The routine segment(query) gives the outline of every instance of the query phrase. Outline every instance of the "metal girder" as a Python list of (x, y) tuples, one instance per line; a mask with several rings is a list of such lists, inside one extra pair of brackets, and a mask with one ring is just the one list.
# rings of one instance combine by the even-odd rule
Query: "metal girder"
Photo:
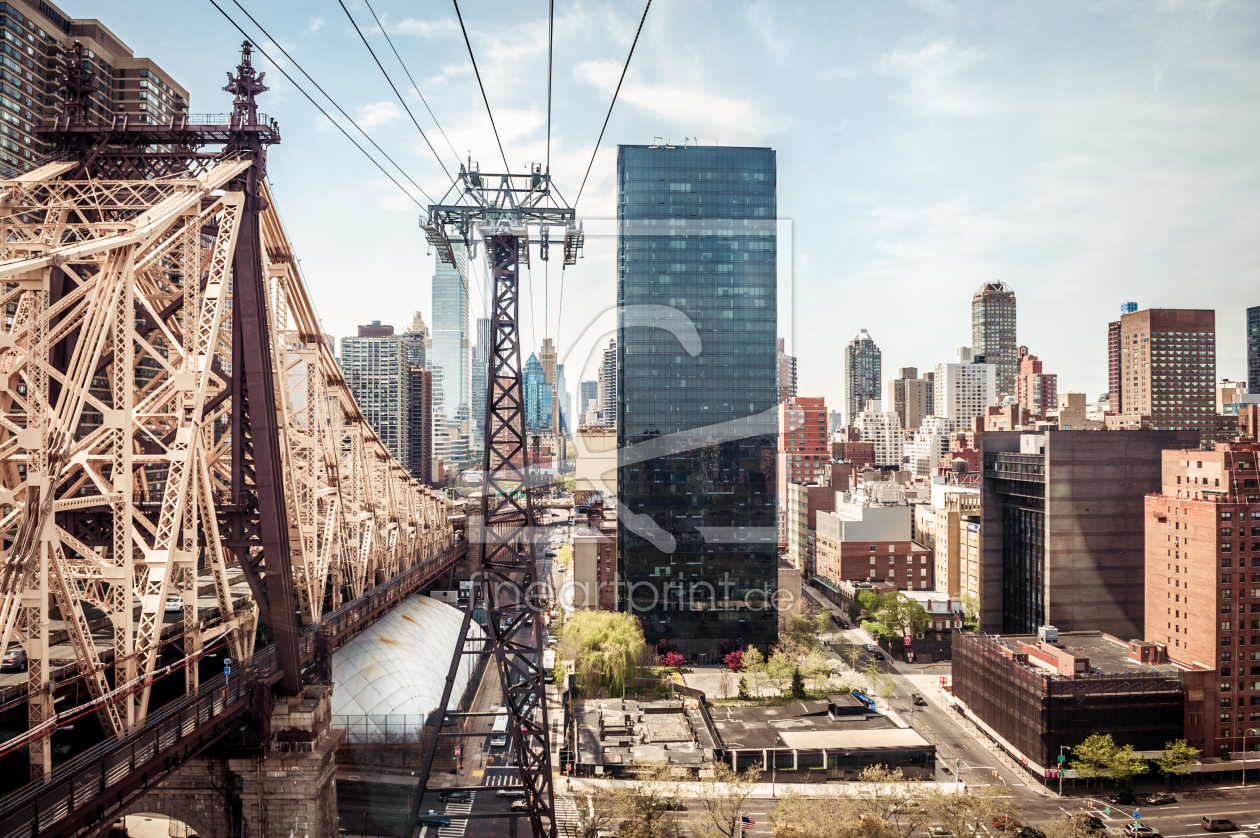
[[(12, 180), (0, 180), (0, 385), (0, 613), (0, 650), (15, 638), (27, 652), (30, 717), (32, 780), (43, 780), (51, 767), (50, 732), (55, 723), (49, 667), (50, 596), (66, 625), (79, 669), (107, 732), (120, 737), (144, 722), (160, 647), (178, 638), (189, 656), (227, 635), (233, 660), (248, 665), (260, 614), (271, 619), (285, 690), (301, 685), (300, 626), (319, 623), (328, 610), (406, 572), (454, 544), (444, 497), (416, 481), (395, 461), (359, 410), (333, 356), (264, 179), (265, 145), (279, 136), (252, 104), (261, 87), (246, 53), (230, 86), (238, 98), (232, 116), (210, 123), (196, 145), (224, 144), (223, 152), (146, 169), (148, 134), (127, 139), (89, 125), (60, 123), (56, 159)], [(113, 660), (106, 663), (83, 613), (90, 604), (108, 617)], [(212, 583), (221, 619), (204, 630), (197, 602), (199, 584)], [(162, 634), (168, 596), (182, 600), (176, 634)], [(254, 597), (234, 597), (229, 584), (236, 569), (250, 581)], [(197, 666), (185, 668), (186, 690), (198, 692)]]
[[(533, 642), (525, 640), (526, 617), (539, 614), (534, 513), (525, 434), (525, 408), (519, 328), (519, 239), (513, 235), (492, 235), (484, 239), (492, 276), (493, 302), (490, 330), (491, 351), (486, 414), (486, 441), (483, 458), (484, 484), (481, 501), (481, 520), (471, 566), (474, 588), (467, 605), (440, 705), (436, 710), (424, 762), (403, 835), (412, 836), (431, 773), (442, 724), (450, 706), (456, 674), (465, 655), (488, 655), (493, 661), (500, 681), (533, 836), (555, 838), (557, 831), (543, 666), (544, 630), (541, 619), (533, 621)], [(487, 621), (484, 638), (469, 637), (473, 610), (483, 605)], [(535, 720), (529, 712), (536, 706), (539, 719)]]

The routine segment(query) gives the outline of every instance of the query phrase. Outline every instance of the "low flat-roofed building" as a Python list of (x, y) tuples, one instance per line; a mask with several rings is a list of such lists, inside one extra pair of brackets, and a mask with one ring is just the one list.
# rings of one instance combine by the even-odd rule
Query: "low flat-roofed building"
[(875, 764), (901, 768), (908, 776), (931, 779), (935, 773), (935, 747), (912, 729), (900, 726), (854, 695), (834, 695), (825, 700), (796, 702), (783, 706), (747, 707), (726, 707), (713, 719), (724, 761), (739, 771), (755, 765), (768, 772), (773, 764), (778, 771), (827, 770), (829, 778), (852, 778), (864, 768)]

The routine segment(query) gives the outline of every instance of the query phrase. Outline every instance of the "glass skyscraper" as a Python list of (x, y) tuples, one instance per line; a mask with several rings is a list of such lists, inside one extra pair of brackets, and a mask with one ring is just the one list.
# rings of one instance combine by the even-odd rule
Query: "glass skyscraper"
[[(846, 346), (844, 360), (846, 421), (851, 425), (855, 424), (859, 414), (866, 410), (868, 400), (881, 400), (882, 366), (882, 353), (867, 331), (862, 328)], [(894, 406), (886, 405), (883, 409), (891, 411)]]
[[(776, 217), (776, 156), (766, 148), (620, 146), (618, 157), (618, 306), (616, 417), (619, 451), (618, 483), (619, 607), (641, 617), (648, 641), (709, 658), (736, 646), (772, 644), (777, 637), (777, 614), (772, 600), (777, 586), (775, 497)], [(659, 307), (676, 309), (675, 317)]]
[(972, 308), (972, 348), (974, 353), (982, 356), (985, 363), (993, 364), (996, 368), (998, 393), (1014, 395), (1019, 362), (1018, 354), (1015, 292), (1004, 283), (996, 282), (983, 284), (973, 295)]
[(470, 382), (469, 288), (464, 244), (452, 242), (456, 264), (452, 266), (438, 260), (432, 282), (433, 320), (428, 361), (434, 373), (434, 408), (445, 415), (447, 420), (468, 417), (471, 394)]

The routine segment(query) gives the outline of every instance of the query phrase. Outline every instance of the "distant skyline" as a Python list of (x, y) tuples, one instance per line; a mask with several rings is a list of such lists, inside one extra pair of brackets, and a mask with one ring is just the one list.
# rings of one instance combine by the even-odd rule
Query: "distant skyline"
[[(616, 144), (697, 137), (700, 144), (769, 146), (778, 152), (780, 216), (791, 221), (792, 291), (779, 326), (798, 359), (799, 394), (825, 396), (832, 411), (843, 405), (843, 344), (865, 328), (883, 351), (884, 369), (933, 368), (971, 341), (970, 296), (982, 282), (1006, 282), (1019, 296), (1018, 339), (1059, 376), (1060, 391), (1082, 390), (1092, 399), (1107, 388), (1106, 325), (1129, 299), (1145, 307), (1216, 309), (1218, 377), (1245, 378), (1245, 308), (1260, 304), (1260, 253), (1253, 243), (1260, 216), (1255, 148), (1260, 147), (1260, 5), (1240, 0), (1112, 0), (1042, 4), (909, 0), (903, 4), (726, 2), (654, 3), (578, 209), (592, 231), (613, 217)], [(404, 328), (413, 310), (429, 311), (432, 260), (416, 222), (421, 208), (405, 198), (260, 57), (270, 87), (259, 107), (280, 121), (283, 142), (268, 159), (276, 198), (327, 332), (343, 337), (374, 318)], [(450, 186), (335, 1), (247, 3), (254, 15), (432, 196)], [(574, 201), (643, 6), (636, 3), (557, 3), (551, 167), (563, 196)], [(407, 101), (450, 170), (469, 153), (488, 170), (503, 167), (451, 6), (373, 3), (445, 132), (449, 147), (414, 94)], [(546, 159), (546, 5), (487, 2), (463, 10), (507, 158), (515, 168)], [(175, 3), (158, 15), (125, 0), (59, 3), (69, 15), (98, 18), (137, 52), (157, 61), (189, 89), (194, 113), (227, 111), (224, 75), (235, 63), (241, 38), (208, 2)], [(559, 357), (582, 329), (615, 302), (615, 240), (592, 234), (583, 260), (565, 275)], [(532, 293), (522, 303), (525, 354), (556, 333), (562, 275), (534, 261)], [(401, 90), (407, 82), (362, 2), (346, 2)], [(484, 313), (484, 267), (472, 269), (471, 316)], [(254, 32), (234, 4), (226, 9)]]

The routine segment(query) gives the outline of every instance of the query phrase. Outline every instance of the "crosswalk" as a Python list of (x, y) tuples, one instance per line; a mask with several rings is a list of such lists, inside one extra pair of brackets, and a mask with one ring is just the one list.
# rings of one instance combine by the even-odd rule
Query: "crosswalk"
[(504, 774), (497, 773), (491, 774), (487, 772), (483, 779), (483, 786), (518, 786), (522, 785), (519, 774), (515, 772)]
[(464, 838), (469, 820), (456, 818), (453, 816), (470, 814), (475, 800), (476, 792), (471, 792), (468, 802), (449, 802), (445, 804), (444, 816), (451, 818), (450, 824), (438, 827), (437, 834), (438, 838)]
[(559, 835), (563, 838), (576, 838), (578, 834), (579, 816), (577, 805), (572, 795), (561, 793), (557, 793), (554, 798), (555, 815)]

